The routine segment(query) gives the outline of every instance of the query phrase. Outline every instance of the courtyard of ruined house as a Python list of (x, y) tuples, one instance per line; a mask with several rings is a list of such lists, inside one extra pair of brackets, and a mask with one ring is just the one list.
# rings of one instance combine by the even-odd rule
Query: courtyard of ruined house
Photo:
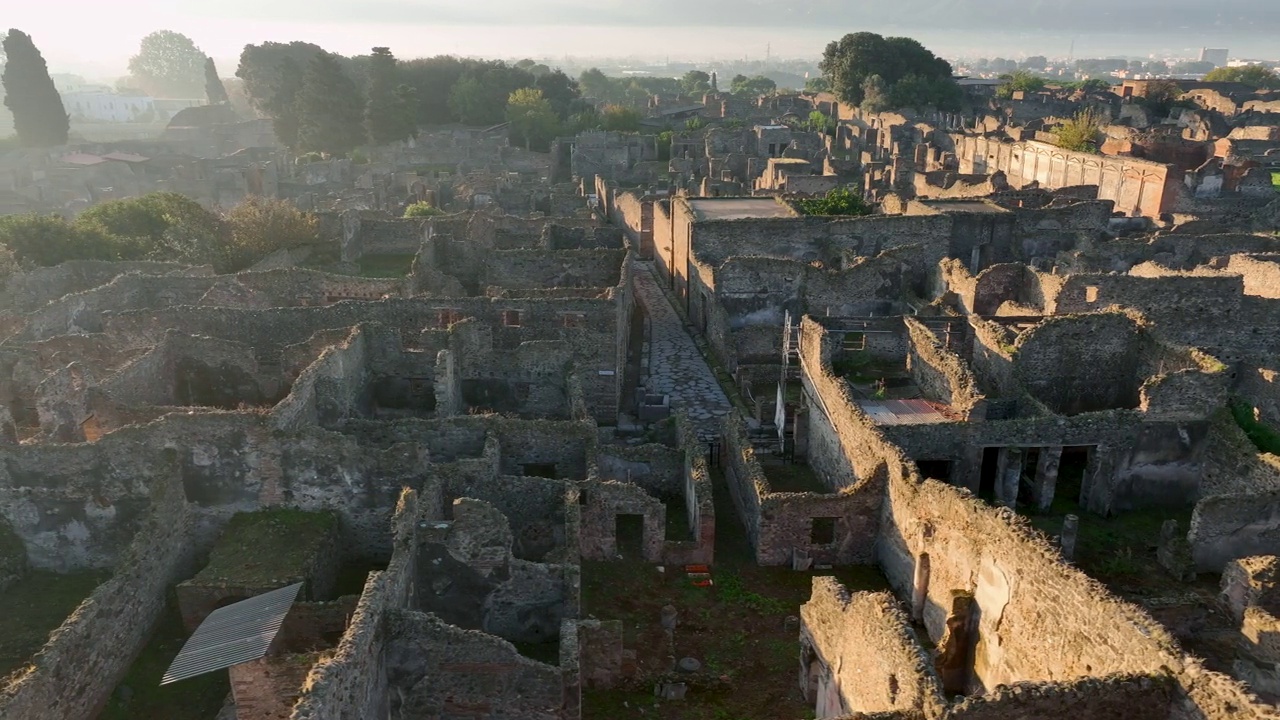
[[(698, 117), (659, 160), (657, 134), (587, 130), (534, 153), (493, 127), (423, 128), (413, 141), (370, 148), (367, 162), (291, 156), (261, 121), (181, 128), (140, 151), (200, 155), (162, 180), (119, 166), (138, 192), (166, 187), (215, 205), (265, 193), (314, 216), (318, 240), (271, 254), (240, 273), (184, 262), (86, 260), (14, 267), (0, 286), (0, 720), (336, 720), (742, 720), (760, 718), (1226, 720), (1280, 718), (1280, 448), (1280, 196), (1262, 175), (1280, 171), (1280, 99), (1214, 83), (1187, 86), (1179, 119), (1133, 134), (1135, 92), (970, 98), (965, 113), (867, 112), (825, 92), (650, 98), (647, 120)], [(104, 144), (91, 175), (37, 154), (2, 159), (6, 178), (83, 210), (71, 188), (101, 183), (114, 160)], [(1115, 111), (1106, 139), (1144, 152), (1068, 151), (1045, 142), (1047, 123), (1091, 104)], [(867, 215), (813, 213), (804, 208), (842, 188), (867, 201)], [(225, 634), (200, 648), (206, 627)], [(404, 217), (419, 202), (433, 213)]]

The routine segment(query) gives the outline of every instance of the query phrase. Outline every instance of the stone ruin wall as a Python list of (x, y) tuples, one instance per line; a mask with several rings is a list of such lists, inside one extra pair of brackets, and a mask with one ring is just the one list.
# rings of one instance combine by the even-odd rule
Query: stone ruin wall
[(807, 700), (816, 705), (818, 717), (833, 717), (861, 713), (894, 713), (909, 717), (940, 717), (947, 706), (941, 683), (928, 656), (917, 639), (909, 619), (890, 593), (850, 592), (832, 577), (814, 577), (811, 598), (800, 608), (802, 685)]
[[(865, 564), (871, 561), (882, 490), (873, 479), (866, 481), (825, 478), (822, 466), (814, 464), (814, 471), (830, 487), (835, 483), (848, 483), (835, 491), (824, 493), (778, 493), (773, 491), (752, 447), (740, 418), (732, 414), (725, 420), (722, 449), (725, 476), (736, 508), (747, 530), (759, 565), (784, 565), (792, 562), (793, 552), (799, 551), (821, 564)], [(819, 518), (835, 519), (833, 541), (829, 544), (814, 544), (812, 534), (814, 521)]]
[[(1061, 682), (1120, 673), (1173, 674), (1180, 687), (1182, 710), (1170, 714), (1176, 718), (1269, 717), (1237, 682), (1203, 669), (1197, 661), (1184, 655), (1167, 631), (1138, 608), (1118, 600), (1097, 583), (1064, 562), (1043, 537), (1006, 509), (997, 509), (950, 485), (920, 478), (909, 458), (889, 442), (847, 397), (847, 392), (825, 363), (820, 369), (806, 368), (806, 377), (821, 395), (839, 443), (854, 465), (877, 468), (887, 476), (887, 490), (876, 547), (877, 562), (900, 597), (913, 597), (917, 567), (927, 555), (929, 570), (924, 584), (923, 621), (933, 642), (943, 637), (953, 592), (971, 592), (979, 609), (978, 640), (974, 657), (973, 686), (988, 689), (1016, 682)], [(805, 320), (805, 336), (820, 330), (811, 320)], [(1047, 602), (1056, 609), (1051, 615), (1042, 612)]]
[(1171, 209), (1182, 192), (1182, 177), (1172, 166), (1131, 158), (1115, 158), (1094, 154), (1068, 151), (1037, 141), (1009, 143), (981, 136), (952, 135), (961, 174), (1004, 172), (1013, 187), (1019, 188), (1032, 182), (1049, 189), (1078, 185), (1098, 185), (1098, 199), (1115, 201), (1116, 210), (1131, 215), (1157, 217)]
[(166, 471), (162, 470), (153, 487), (150, 506), (133, 539), (115, 567), (111, 578), (98, 587), (52, 635), (24, 673), (11, 676), (8, 685), (0, 690), (0, 716), (13, 720), (47, 720), (51, 712), (66, 718), (89, 718), (99, 713), (150, 637), (151, 632), (166, 606), (168, 588), (189, 569), (194, 551), (187, 505), (173, 463)]

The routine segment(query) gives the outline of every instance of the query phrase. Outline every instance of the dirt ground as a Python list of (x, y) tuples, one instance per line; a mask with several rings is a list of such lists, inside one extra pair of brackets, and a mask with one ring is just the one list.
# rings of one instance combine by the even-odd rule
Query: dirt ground
[[(841, 568), (835, 571), (796, 572), (786, 568), (757, 568), (722, 478), (717, 475), (714, 489), (717, 515), (716, 563), (711, 567), (712, 587), (696, 587), (682, 567), (657, 568), (640, 562), (583, 563), (583, 615), (591, 618), (624, 621), (625, 647), (636, 650), (637, 678), (612, 691), (583, 690), (583, 720), (642, 718), (670, 720), (741, 720), (764, 718), (787, 720), (813, 717), (813, 709), (804, 702), (799, 687), (799, 656), (798, 629), (787, 626), (787, 616), (798, 616), (800, 606), (809, 596), (813, 576), (834, 574), (853, 590), (881, 590), (888, 586), (874, 567)], [(654, 678), (670, 671), (672, 662), (689, 656), (701, 662), (702, 670), (689, 676), (689, 692), (684, 700), (661, 701), (654, 694)], [(670, 604), (677, 608), (679, 617), (672, 653), (660, 624), (661, 607)]]

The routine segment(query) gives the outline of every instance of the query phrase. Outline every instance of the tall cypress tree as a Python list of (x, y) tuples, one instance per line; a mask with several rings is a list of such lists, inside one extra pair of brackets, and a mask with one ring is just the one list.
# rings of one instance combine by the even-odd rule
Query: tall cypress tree
[(369, 140), (373, 145), (382, 145), (408, 138), (415, 130), (412, 113), (416, 104), (411, 104), (410, 89), (397, 83), (397, 70), (396, 59), (387, 47), (374, 47), (368, 68), (367, 102), (364, 117)]
[(210, 57), (206, 57), (205, 66), (205, 88), (206, 94), (209, 104), (214, 105), (229, 102), (229, 98), (221, 79), (218, 74), (214, 60)]
[(345, 155), (361, 144), (365, 138), (363, 123), (363, 100), (356, 85), (344, 72), (333, 54), (321, 51), (309, 64), (295, 102), (298, 119), (297, 144), (302, 151), (317, 151), (337, 155)]
[(28, 35), (16, 29), (10, 29), (2, 45), (8, 60), (1, 79), (6, 93), (5, 104), (11, 111), (16, 132), (21, 143), (28, 147), (47, 147), (67, 144), (69, 129), (69, 119), (60, 96), (49, 75), (45, 60)]

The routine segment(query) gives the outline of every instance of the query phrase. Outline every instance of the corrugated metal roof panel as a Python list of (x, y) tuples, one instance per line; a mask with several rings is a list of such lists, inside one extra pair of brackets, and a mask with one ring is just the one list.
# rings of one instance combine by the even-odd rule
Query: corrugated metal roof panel
[(303, 583), (296, 583), (213, 611), (201, 624), (185, 644), (159, 683), (163, 685), (258, 659), (264, 656), (279, 630)]

